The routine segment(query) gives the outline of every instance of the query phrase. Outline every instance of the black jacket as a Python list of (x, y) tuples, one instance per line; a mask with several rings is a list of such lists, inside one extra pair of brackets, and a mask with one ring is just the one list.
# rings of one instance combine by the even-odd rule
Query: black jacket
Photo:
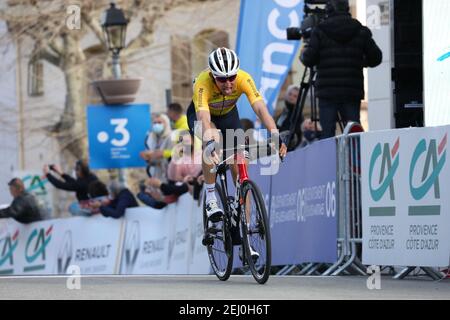
[(127, 189), (123, 189), (125, 190), (120, 191), (116, 198), (112, 200), (110, 204), (106, 206), (101, 206), (100, 211), (104, 217), (120, 218), (124, 216), (126, 208), (134, 207), (138, 207), (138, 204), (133, 194)]
[(354, 19), (347, 13), (334, 13), (316, 27), (312, 32), (310, 41), (302, 53), (301, 60), (305, 66), (312, 67), (317, 65), (317, 77), (315, 87), (317, 97), (328, 100), (345, 102), (350, 101), (361, 101), (364, 97), (364, 88), (363, 67), (377, 67), (382, 61), (382, 52), (373, 40), (371, 31), (367, 27), (362, 26), (360, 22)]
[(89, 199), (88, 191), (88, 187), (91, 182), (98, 180), (98, 179), (95, 175), (91, 173), (88, 177), (79, 178), (75, 179), (69, 175), (65, 174), (61, 175), (64, 181), (59, 180), (49, 173), (47, 174), (47, 178), (52, 185), (59, 189), (70, 191), (76, 191), (76, 197), (78, 201), (85, 200)]
[(42, 210), (39, 206), (34, 196), (29, 193), (25, 192), (14, 199), (10, 207), (0, 210), (0, 218), (12, 218), (21, 223), (30, 223), (42, 220)]

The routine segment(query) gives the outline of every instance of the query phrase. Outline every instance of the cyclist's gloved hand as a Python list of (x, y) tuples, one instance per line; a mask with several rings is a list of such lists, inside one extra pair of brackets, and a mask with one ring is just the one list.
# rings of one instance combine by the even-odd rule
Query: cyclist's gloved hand
[(207, 156), (209, 156), (213, 154), (214, 151), (215, 153), (216, 145), (215, 140), (211, 139), (213, 140), (209, 140), (205, 145), (204, 152), (205, 152)]
[(204, 154), (206, 157), (206, 159), (209, 159), (212, 163), (217, 164), (220, 162), (216, 150), (216, 144), (215, 140), (212, 139), (206, 143), (204, 150)]
[(271, 134), (271, 139), (273, 144), (274, 143), (275, 144), (278, 150), (280, 158), (283, 161), (287, 153), (287, 147), (285, 142), (283, 138), (278, 132), (275, 132)]

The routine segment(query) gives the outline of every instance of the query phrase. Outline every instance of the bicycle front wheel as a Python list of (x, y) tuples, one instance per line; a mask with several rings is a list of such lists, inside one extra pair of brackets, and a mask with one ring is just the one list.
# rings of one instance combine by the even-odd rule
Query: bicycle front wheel
[(216, 195), (218, 206), (224, 211), (224, 216), (222, 220), (212, 225), (208, 225), (205, 201), (206, 195), (203, 199), (203, 211), (204, 231), (205, 233), (203, 243), (207, 248), (208, 256), (214, 273), (220, 280), (225, 281), (230, 277), (232, 271), (233, 253), (232, 241), (228, 226), (228, 220), (226, 211), (227, 209), (225, 197), (220, 185), (216, 184)]
[(270, 275), (271, 263), (271, 247), (270, 226), (268, 220), (266, 207), (260, 190), (254, 182), (249, 180), (244, 183), (242, 190), (243, 198), (242, 210), (241, 213), (242, 223), (241, 223), (244, 247), (248, 264), (253, 276), (258, 283), (262, 284), (266, 283)]

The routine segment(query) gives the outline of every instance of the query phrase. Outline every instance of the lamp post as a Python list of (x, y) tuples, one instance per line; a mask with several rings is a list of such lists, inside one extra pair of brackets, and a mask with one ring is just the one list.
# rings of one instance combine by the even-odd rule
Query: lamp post
[(108, 49), (112, 52), (113, 62), (113, 74), (116, 79), (120, 79), (121, 75), (120, 65), (119, 58), (120, 52), (125, 46), (126, 34), (126, 30), (128, 22), (122, 10), (117, 8), (116, 7), (115, 3), (111, 3), (109, 8), (104, 12), (102, 25), (105, 36)]
[[(121, 79), (120, 52), (125, 46), (126, 34), (126, 30), (128, 22), (125, 17), (124, 12), (120, 9), (116, 7), (115, 3), (111, 3), (110, 8), (106, 10), (103, 14), (102, 21), (102, 25), (105, 37), (108, 50), (112, 52), (112, 68), (114, 79)], [(119, 179), (121, 182), (125, 182), (124, 171), (121, 169), (119, 169)]]

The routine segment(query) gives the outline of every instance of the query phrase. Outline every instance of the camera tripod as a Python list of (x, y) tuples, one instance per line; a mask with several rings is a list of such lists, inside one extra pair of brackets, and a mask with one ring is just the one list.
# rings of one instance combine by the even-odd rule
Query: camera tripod
[[(314, 132), (319, 132), (318, 128), (319, 116), (317, 98), (315, 95), (315, 91), (314, 84), (315, 86), (316, 68), (314, 67), (306, 67), (302, 77), (299, 89), (299, 93), (295, 107), (291, 116), (289, 133), (286, 142), (289, 149), (293, 150), (301, 143), (302, 135), (301, 125), (304, 120), (303, 114), (306, 101), (308, 97), (308, 93), (310, 92), (311, 120), (314, 124)], [(339, 113), (338, 114), (338, 122), (342, 132), (343, 131), (344, 125)], [(296, 134), (297, 136), (296, 142), (293, 139)]]

